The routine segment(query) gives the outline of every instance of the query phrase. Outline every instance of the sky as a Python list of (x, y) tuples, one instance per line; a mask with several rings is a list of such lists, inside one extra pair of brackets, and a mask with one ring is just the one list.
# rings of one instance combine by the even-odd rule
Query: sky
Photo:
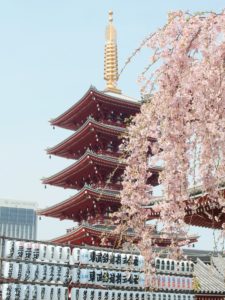
[[(225, 7), (225, 2), (217, 0), (160, 0), (156, 1), (148, 0), (113, 0), (78, 1), (74, 0), (36, 0), (0, 0), (0, 136), (1, 140), (0, 161), (0, 198), (37, 202), (40, 209), (59, 202), (74, 194), (74, 191), (50, 186), (45, 189), (41, 182), (41, 178), (50, 176), (61, 170), (73, 162), (65, 159), (54, 157), (50, 159), (45, 152), (45, 148), (53, 146), (69, 136), (72, 132), (58, 128), (54, 129), (49, 125), (49, 120), (58, 116), (80, 99), (92, 84), (101, 91), (106, 87), (103, 79), (104, 55), (104, 36), (108, 18), (108, 10), (114, 10), (114, 23), (117, 30), (118, 40), (119, 70), (123, 67), (126, 60), (139, 45), (144, 38), (165, 24), (168, 12), (173, 10), (206, 11), (212, 10), (217, 12)], [(127, 67), (120, 78), (118, 85), (126, 95), (139, 99), (138, 76), (148, 63), (149, 54), (147, 49), (143, 49)], [(47, 218), (42, 218), (38, 223), (38, 239), (50, 239), (65, 233), (65, 228), (70, 228), (75, 223)], [(207, 249), (213, 249), (212, 232), (194, 227), (191, 232), (201, 235), (200, 241), (196, 248)]]

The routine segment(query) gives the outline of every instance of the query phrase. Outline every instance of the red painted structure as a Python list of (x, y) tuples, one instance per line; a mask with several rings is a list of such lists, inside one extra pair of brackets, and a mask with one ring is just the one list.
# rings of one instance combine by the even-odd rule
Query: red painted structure
[[(51, 120), (52, 125), (75, 131), (72, 135), (57, 145), (47, 150), (47, 154), (75, 160), (70, 166), (54, 175), (43, 180), (43, 183), (78, 190), (78, 192), (68, 199), (55, 205), (39, 211), (38, 214), (57, 218), (61, 220), (68, 219), (78, 222), (80, 224), (87, 222), (92, 225), (91, 232), (88, 232), (88, 236), (92, 236), (94, 232), (101, 236), (104, 230), (96, 227), (93, 232), (93, 226), (97, 223), (104, 224), (108, 218), (110, 213), (117, 211), (120, 206), (119, 192), (122, 187), (122, 176), (126, 165), (119, 160), (121, 153), (119, 147), (122, 135), (126, 132), (126, 120), (140, 111), (140, 103), (126, 96), (111, 93), (101, 92), (91, 87), (83, 97), (78, 102), (65, 112), (55, 119)], [(221, 210), (214, 205), (213, 210), (211, 204), (206, 195), (197, 195), (187, 201), (186, 217), (185, 219), (188, 224), (214, 228), (221, 228), (225, 215)], [(99, 244), (100, 239), (82, 239), (78, 238), (83, 230), (88, 230), (81, 227), (75, 229), (69, 234), (54, 240), (57, 242), (78, 242), (82, 244)], [(153, 185), (157, 184), (158, 173), (161, 168), (152, 168), (150, 173), (154, 174), (149, 179)], [(159, 213), (154, 212), (154, 203), (148, 207), (149, 209), (149, 220), (154, 219), (159, 217)], [(209, 217), (217, 215), (217, 219)], [(197, 210), (191, 209), (197, 205)], [(168, 244), (167, 240), (164, 245)]]

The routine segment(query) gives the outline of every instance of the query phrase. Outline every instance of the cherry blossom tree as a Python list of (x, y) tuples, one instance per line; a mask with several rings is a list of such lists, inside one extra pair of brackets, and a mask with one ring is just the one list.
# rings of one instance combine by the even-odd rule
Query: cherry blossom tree
[[(188, 244), (188, 228), (184, 221), (185, 213), (185, 201), (189, 199), (190, 178), (194, 186), (200, 183), (203, 191), (208, 194), (212, 208), (219, 205), (225, 212), (225, 201), (220, 188), (225, 180), (225, 11), (218, 14), (212, 12), (191, 14), (186, 12), (179, 11), (169, 13), (167, 24), (144, 41), (143, 46), (147, 46), (150, 50), (151, 56), (149, 65), (141, 76), (142, 93), (146, 100), (141, 107), (141, 112), (133, 118), (129, 127), (127, 136), (124, 140), (122, 147), (125, 154), (127, 166), (124, 177), (123, 188), (121, 193), (122, 209), (116, 214), (118, 218), (118, 231), (123, 232), (128, 228), (132, 228), (139, 239), (138, 247), (150, 262), (155, 254), (150, 251), (155, 230), (154, 225), (145, 225), (149, 218), (149, 208), (145, 208), (155, 199), (151, 195), (152, 187), (148, 179), (152, 175), (148, 168), (159, 161), (163, 161), (163, 169), (160, 173), (159, 180), (163, 187), (164, 195), (164, 200), (152, 204), (154, 211), (159, 213), (163, 236), (172, 237), (171, 252), (175, 257), (179, 252), (179, 248), (185, 243), (180, 244), (176, 238), (179, 234), (186, 238)], [(225, 233), (225, 223), (222, 223), (222, 232)], [(196, 208), (193, 203), (192, 210)]]

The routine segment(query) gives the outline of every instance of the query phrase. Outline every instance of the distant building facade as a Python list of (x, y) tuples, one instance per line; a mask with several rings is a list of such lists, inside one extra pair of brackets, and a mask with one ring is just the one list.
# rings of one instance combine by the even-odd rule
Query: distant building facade
[(37, 236), (37, 219), (36, 212), (37, 204), (33, 202), (28, 202), (0, 199), (0, 236), (5, 236), (26, 239), (35, 240)]

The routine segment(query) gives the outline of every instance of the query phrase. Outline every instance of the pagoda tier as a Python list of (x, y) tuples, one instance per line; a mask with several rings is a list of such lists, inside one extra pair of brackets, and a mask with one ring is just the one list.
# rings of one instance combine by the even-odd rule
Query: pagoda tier
[[(224, 207), (221, 207), (218, 203), (214, 202), (205, 194), (200, 194), (190, 197), (190, 199), (186, 201), (186, 207), (185, 212), (186, 210), (185, 222), (190, 225), (195, 226), (210, 228), (217, 229), (222, 229), (222, 226), (225, 222), (225, 212), (223, 211)], [(159, 218), (160, 213), (154, 211), (154, 202), (151, 206), (145, 207), (149, 209), (149, 220), (155, 219)], [(154, 199), (156, 202), (163, 201), (163, 198)], [(225, 189), (223, 189), (223, 195), (225, 198)]]
[(100, 190), (98, 189), (96, 190), (86, 186), (76, 194), (68, 199), (62, 202), (48, 208), (38, 211), (38, 215), (42, 215), (47, 216), (58, 218), (61, 220), (65, 219), (69, 219), (74, 221), (81, 222), (88, 219), (90, 223), (93, 216), (96, 221), (96, 218), (108, 218), (108, 214), (112, 212), (117, 210), (120, 206), (120, 200), (118, 191), (114, 191)]
[[(88, 150), (82, 157), (73, 164), (67, 168), (56, 174), (48, 178), (43, 179), (43, 183), (58, 186), (65, 187), (63, 188), (81, 189), (86, 183), (94, 188), (104, 188), (116, 190), (120, 190), (122, 187), (122, 175), (124, 171), (126, 164), (119, 162), (119, 159), (109, 156), (96, 154)], [(153, 167), (149, 169), (152, 174), (149, 180), (151, 184), (156, 185), (158, 180), (158, 172), (162, 169)]]
[[(57, 243), (67, 244), (74, 245), (82, 245), (99, 246), (113, 248), (121, 248), (121, 237), (113, 233), (114, 227), (113, 226), (109, 227), (98, 225), (93, 226), (89, 225), (81, 225), (81, 226), (68, 230), (67, 234), (56, 238), (50, 242)], [(172, 237), (170, 238), (165, 238), (161, 237), (157, 232), (153, 235), (152, 246), (164, 247), (170, 245)], [(127, 232), (127, 234), (123, 236), (122, 241), (123, 242), (131, 240), (135, 242), (134, 239), (134, 234), (131, 232)], [(197, 241), (197, 236), (189, 236), (190, 244)], [(184, 239), (182, 237), (176, 237), (177, 242), (181, 244)], [(136, 238), (136, 243), (138, 240)]]
[(98, 154), (106, 154), (118, 157), (121, 154), (118, 147), (121, 142), (120, 136), (125, 132), (125, 129), (120, 127), (106, 124), (95, 121), (93, 118), (89, 117), (83, 125), (71, 136), (54, 147), (47, 150), (48, 155), (55, 155), (68, 158), (77, 159), (83, 155), (88, 148)]
[(92, 86), (83, 97), (74, 105), (65, 112), (58, 117), (50, 121), (51, 125), (69, 129), (76, 130), (82, 126), (90, 116), (99, 122), (119, 126), (125, 127), (125, 121), (133, 115), (140, 111), (140, 103), (133, 99), (129, 97), (122, 95), (112, 93), (108, 92), (101, 92)]

